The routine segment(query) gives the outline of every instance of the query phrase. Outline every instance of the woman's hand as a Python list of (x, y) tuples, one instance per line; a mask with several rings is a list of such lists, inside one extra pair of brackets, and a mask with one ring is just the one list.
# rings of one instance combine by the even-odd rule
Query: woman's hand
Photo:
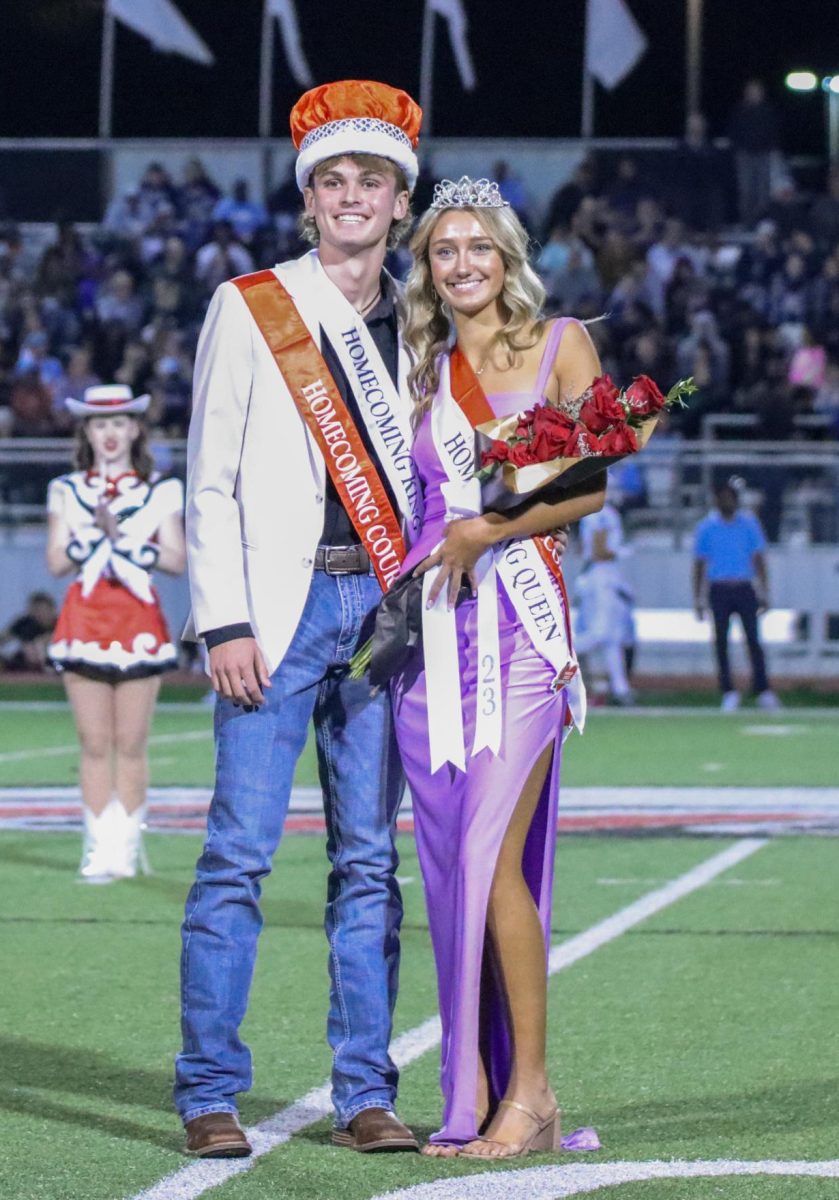
[(554, 544), (553, 549), (557, 557), (561, 558), (567, 549), (569, 544), (570, 536), (570, 526), (566, 524), (558, 527), (550, 531), (549, 535), (552, 539)]
[(483, 516), (454, 520), (448, 524), (444, 541), (437, 551), (424, 560), (415, 570), (415, 575), (422, 575), (432, 568), (439, 565), (440, 569), (428, 595), (428, 607), (432, 607), (444, 587), (448, 586), (448, 607), (453, 609), (460, 588), (463, 574), (467, 575), (474, 594), (477, 590), (477, 579), (474, 568), (479, 558), (496, 540), (490, 527)]
[(106, 502), (101, 500), (97, 503), (94, 513), (94, 520), (96, 525), (103, 531), (110, 541), (115, 542), (120, 537), (118, 523), (116, 518)]

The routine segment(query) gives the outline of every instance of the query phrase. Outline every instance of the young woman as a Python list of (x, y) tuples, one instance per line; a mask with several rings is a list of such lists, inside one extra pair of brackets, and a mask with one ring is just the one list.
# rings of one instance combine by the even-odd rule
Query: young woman
[(80, 874), (86, 882), (107, 882), (135, 875), (141, 851), (141, 826), (147, 786), (147, 739), (161, 672), (177, 666), (177, 654), (149, 576), (154, 568), (178, 575), (184, 568), (183, 493), (180, 480), (160, 478), (153, 470), (140, 417), (148, 405), (149, 396), (134, 398), (129, 386), (111, 385), (87, 388), (82, 401), (67, 400), (69, 411), (83, 420), (77, 431), (76, 470), (51, 482), (48, 495), (47, 566), (55, 577), (74, 571), (77, 577), (68, 589), (48, 651), (49, 660), (62, 673), (81, 745), (80, 779), (84, 813), (84, 843)]
[[(527, 261), (527, 235), (494, 184), (467, 180), (439, 185), (431, 208), (420, 221), (411, 246), (415, 262), (407, 283), (405, 340), (415, 356), (411, 379), (417, 404), (414, 455), (425, 493), (424, 526), (403, 567), (426, 575), (423, 654), (393, 686), (397, 739), (413, 796), (415, 823), (437, 969), (443, 1032), (441, 1083), (445, 1101), (444, 1122), (424, 1152), (496, 1158), (559, 1147), (559, 1114), (545, 1064), (546, 972), (562, 734), (570, 711), (579, 719), (585, 701), (567, 630), (567, 606), (560, 573), (533, 538), (600, 509), (605, 495), (602, 479), (556, 504), (536, 503), (521, 515), (483, 514), (474, 479), (473, 418), (489, 408), (499, 417), (582, 393), (600, 372), (598, 358), (584, 327), (568, 320), (546, 321), (540, 314), (545, 292)], [(457, 604), (464, 576), (471, 586)]]

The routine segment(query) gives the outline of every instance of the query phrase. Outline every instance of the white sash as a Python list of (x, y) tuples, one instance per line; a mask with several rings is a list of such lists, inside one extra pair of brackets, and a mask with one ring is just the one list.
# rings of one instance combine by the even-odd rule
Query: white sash
[[(460, 678), (454, 610), (448, 611), (445, 589), (432, 609), (423, 606), (423, 638), (429, 715), (429, 731), (432, 773), (446, 760), (464, 770), (464, 743)], [(494, 552), (490, 549), (480, 557), (475, 569), (478, 582), (477, 613), (477, 659), (476, 718), (473, 757), (486, 747), (495, 755), (500, 750), (503, 721), (499, 634)], [(478, 515), (482, 510), (479, 480), (475, 479), (474, 433), (450, 394), (448, 355), (441, 362), (441, 386), (432, 408), (431, 423), (434, 444), (449, 480), (441, 489), (446, 503), (446, 522)], [(439, 569), (426, 572), (423, 594), (425, 600), (431, 577), (436, 578)], [(451, 414), (441, 398), (447, 394), (456, 413)], [(458, 417), (466, 421), (466, 432), (458, 424)]]
[[(408, 543), (415, 539), (422, 525), (422, 490), (411, 451), (413, 439), (408, 406), (403, 401), (362, 318), (324, 271), (316, 251), (307, 256), (311, 269), (306, 273), (307, 311), (316, 314), (318, 322), (336, 354), (348, 381), (363, 421), (405, 523)], [(399, 363), (400, 388), (407, 373), (406, 356), (400, 352)]]
[[(484, 714), (484, 729), (497, 726), (497, 735), (483, 742), (497, 752), (501, 735), (502, 711), (498, 647), (499, 642), (495, 578), (496, 570), (535, 648), (554, 670), (553, 691), (568, 687), (569, 707), (576, 726), (582, 730), (585, 716), (585, 695), (575, 657), (569, 644), (564, 603), (532, 538), (522, 538), (502, 544), (479, 560), (492, 559), (492, 569), (483, 568), (487, 595), (482, 622), (480, 588), (478, 653), (479, 681), (483, 681), (483, 649), (481, 637), (495, 648), (495, 673), (487, 672), (487, 696), (497, 697), (498, 705), (486, 704), (494, 712)], [(431, 431), (437, 453), (450, 481), (442, 487), (447, 505), (447, 520), (481, 512), (480, 487), (475, 477), (475, 433), (466, 415), (452, 395), (449, 355), (441, 359), (440, 383), (431, 414)], [(433, 655), (427, 651), (425, 661), (430, 711), (436, 703), (448, 708), (451, 725), (455, 726), (450, 687), (440, 678), (432, 701), (432, 688), (443, 671), (450, 675), (450, 664), (434, 664)], [(491, 579), (493, 603), (491, 617), (488, 592)], [(426, 609), (423, 613), (423, 636), (426, 646)], [(429, 623), (439, 620), (438, 604)], [(481, 724), (482, 707), (479, 703), (477, 724)], [(432, 744), (432, 771), (434, 767), (434, 748)], [(493, 633), (486, 627), (492, 621)], [(479, 682), (479, 701), (483, 683)], [(479, 741), (476, 728), (476, 747)]]

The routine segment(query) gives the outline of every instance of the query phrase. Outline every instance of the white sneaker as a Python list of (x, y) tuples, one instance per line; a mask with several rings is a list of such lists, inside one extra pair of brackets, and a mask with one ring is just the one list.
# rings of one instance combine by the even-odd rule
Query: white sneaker
[(757, 704), (760, 709), (767, 711), (779, 711), (783, 707), (778, 697), (770, 688), (757, 695)]
[(740, 694), (736, 691), (729, 691), (724, 694), (721, 703), (721, 711), (726, 712), (733, 712), (738, 710), (740, 706)]

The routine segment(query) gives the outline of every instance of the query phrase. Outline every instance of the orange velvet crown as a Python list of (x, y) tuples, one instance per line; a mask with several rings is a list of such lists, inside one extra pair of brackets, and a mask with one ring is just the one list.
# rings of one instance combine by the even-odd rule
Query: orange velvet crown
[(412, 188), (419, 169), (414, 151), (418, 141), (423, 111), (406, 92), (375, 81), (345, 80), (319, 86), (308, 91), (297, 101), (289, 117), (293, 142), (299, 153), (296, 171), (298, 185), (302, 188), (308, 183), (312, 170), (317, 163), (338, 154), (369, 153), (388, 158), (402, 167)]

